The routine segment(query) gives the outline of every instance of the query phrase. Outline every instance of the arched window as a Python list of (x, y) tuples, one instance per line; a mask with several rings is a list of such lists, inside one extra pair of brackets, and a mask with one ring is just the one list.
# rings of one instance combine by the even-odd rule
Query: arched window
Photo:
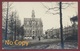
[(29, 25), (29, 22), (27, 20), (27, 25)]

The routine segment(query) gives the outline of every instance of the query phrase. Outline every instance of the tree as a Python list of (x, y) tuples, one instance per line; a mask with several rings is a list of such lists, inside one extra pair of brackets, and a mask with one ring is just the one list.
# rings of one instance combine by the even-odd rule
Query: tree
[(20, 34), (22, 37), (22, 41), (24, 37), (24, 25), (20, 27)]
[(64, 45), (63, 36), (63, 30), (62, 19), (62, 2), (60, 2), (59, 6), (60, 4), (59, 10), (60, 8), (60, 26), (61, 38), (61, 45), (62, 49), (64, 49)]
[(6, 23), (5, 34), (5, 40), (7, 40), (7, 29), (8, 17), (8, 13), (9, 7), (9, 3), (7, 1), (7, 8), (6, 19)]
[(10, 37), (11, 40), (15, 40), (13, 39), (14, 29), (14, 20), (13, 15), (14, 17), (13, 13), (13, 11), (10, 18), (9, 27), (11, 36)]
[(12, 4), (8, 2), (2, 2), (2, 26), (5, 30), (4, 29), (5, 33), (5, 40), (7, 40), (8, 27), (8, 22), (9, 12), (11, 8), (11, 6)]
[(15, 11), (13, 12), (12, 13), (9, 19), (9, 26), (10, 32), (12, 35), (13, 42), (14, 40), (15, 42), (17, 35), (19, 39), (20, 29), (20, 24), (21, 26), (20, 22), (19, 17), (18, 19), (17, 12)]
[[(72, 36), (73, 36), (74, 40), (78, 40), (78, 36), (77, 36), (78, 35), (78, 32), (76, 28), (78, 28), (78, 26), (77, 26), (76, 21), (78, 23), (78, 16), (74, 16), (74, 17), (70, 18), (71, 23), (72, 22), (73, 33), (72, 33)], [(77, 26), (77, 27), (76, 27)]]
[(16, 31), (15, 29), (16, 34), (15, 32), (16, 35), (14, 36), (18, 36), (15, 38), (18, 38), (18, 40), (21, 32), (21, 21), (19, 20), (19, 16), (17, 16), (16, 19), (15, 25), (16, 23), (15, 27)]
[[(71, 5), (75, 3), (70, 3), (66, 2), (62, 3), (63, 2), (57, 2), (58, 6), (54, 7), (49, 7), (45, 5), (42, 3), (41, 4), (47, 9), (46, 13), (47, 12), (54, 15), (59, 14), (60, 14), (60, 27), (61, 39), (61, 45), (62, 49), (64, 49), (64, 45), (63, 36), (63, 30), (62, 17), (62, 9), (65, 9)], [(68, 5), (65, 7), (63, 7), (63, 3), (64, 4)], [(50, 10), (53, 10), (55, 12), (57, 13), (50, 12)]]

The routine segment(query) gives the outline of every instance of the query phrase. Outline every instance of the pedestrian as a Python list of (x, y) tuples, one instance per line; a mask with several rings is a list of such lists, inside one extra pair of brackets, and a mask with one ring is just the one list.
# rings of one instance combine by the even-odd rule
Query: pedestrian
[(39, 42), (41, 40), (40, 37), (41, 36), (38, 36)]

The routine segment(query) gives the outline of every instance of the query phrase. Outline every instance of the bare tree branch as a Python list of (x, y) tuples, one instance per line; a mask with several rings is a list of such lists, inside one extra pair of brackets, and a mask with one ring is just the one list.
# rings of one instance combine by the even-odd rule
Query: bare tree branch
[[(59, 11), (59, 2), (57, 2), (57, 6), (54, 7), (52, 7), (51, 8), (45, 5), (44, 3), (41, 3), (47, 9), (46, 13), (49, 13), (54, 15), (59, 14), (59, 12), (56, 12), (56, 13), (52, 13), (56, 11)], [(62, 9), (65, 9), (72, 6), (71, 5), (75, 4), (74, 2), (62, 2)], [(52, 11), (51, 13), (50, 11)], [(53, 5), (50, 5), (53, 6)], [(52, 4), (52, 3), (51, 3)]]
[(9, 7), (11, 7), (13, 3), (9, 3)]
[(45, 8), (49, 9), (49, 7), (45, 6), (41, 1), (41, 3)]
[(65, 9), (69, 7), (70, 6), (69, 3), (66, 7), (62, 7), (62, 9)]
[(55, 13), (53, 13), (48, 10), (45, 12), (47, 13), (55, 15), (60, 13), (59, 12)]
[(59, 7), (54, 7), (50, 8), (47, 6), (46, 6), (42, 3), (41, 3), (43, 6), (49, 10), (51, 10), (58, 11)]
[[(68, 3), (70, 2), (66, 3), (63, 2), (62, 5), (62, 9), (65, 9), (69, 7), (75, 3)], [(66, 7), (65, 8), (65, 6), (66, 6)]]
[(65, 2), (67, 3), (63, 2), (61, 3), (64, 4), (76, 4), (72, 2)]
[(50, 12), (50, 10), (57, 11), (59, 11), (59, 7), (54, 7), (50, 8), (47, 6), (45, 6), (42, 2), (41, 4), (47, 9), (46, 13), (53, 14), (53, 15), (60, 14), (58, 12), (56, 13)]
[(61, 13), (52, 13), (54, 15), (59, 14)]
[(50, 8), (47, 10), (51, 10), (58, 11), (59, 9), (59, 7), (53, 7), (55, 8)]

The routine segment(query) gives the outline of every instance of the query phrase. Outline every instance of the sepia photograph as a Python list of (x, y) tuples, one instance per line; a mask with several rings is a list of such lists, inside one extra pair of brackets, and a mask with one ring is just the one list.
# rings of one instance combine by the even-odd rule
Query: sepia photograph
[(2, 2), (2, 49), (11, 49), (9, 50), (16, 49), (54, 49), (52, 50), (57, 49), (78, 49), (78, 2), (61, 2), (57, 1), (59, 2)]

